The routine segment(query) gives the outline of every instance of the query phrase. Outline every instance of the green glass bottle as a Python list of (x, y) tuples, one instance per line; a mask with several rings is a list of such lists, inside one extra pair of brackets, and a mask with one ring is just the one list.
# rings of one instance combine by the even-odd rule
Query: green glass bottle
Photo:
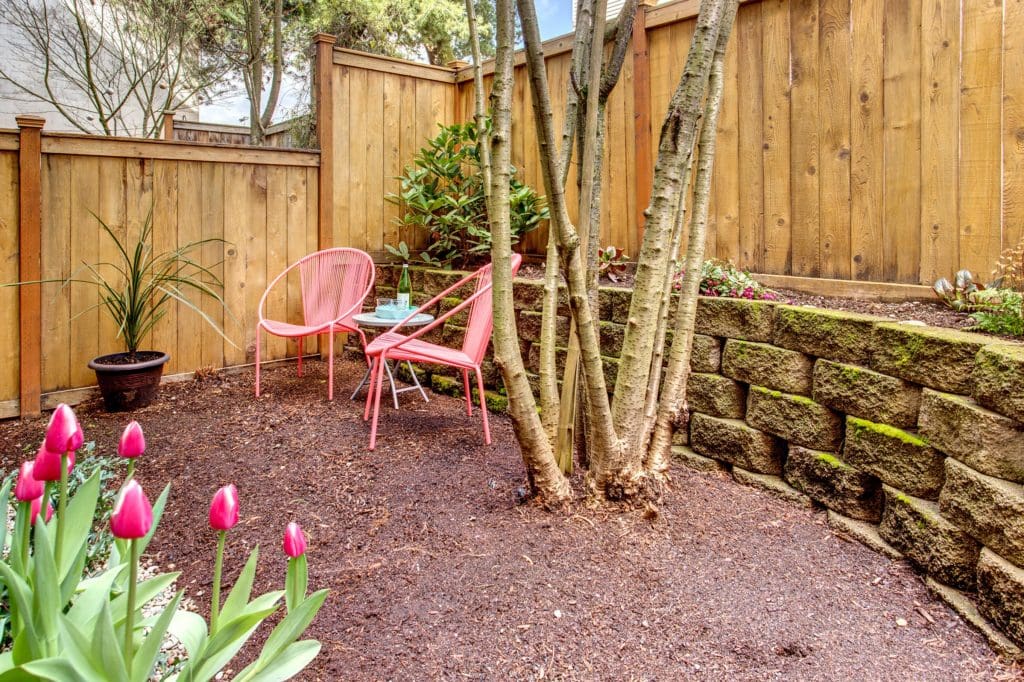
[(403, 264), (403, 269), (398, 283), (397, 292), (397, 307), (401, 309), (407, 309), (411, 307), (411, 282), (409, 273), (408, 264)]

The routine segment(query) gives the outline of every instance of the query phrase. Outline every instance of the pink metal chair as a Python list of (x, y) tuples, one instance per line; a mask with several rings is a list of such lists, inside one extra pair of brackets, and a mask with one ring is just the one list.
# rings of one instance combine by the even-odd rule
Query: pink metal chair
[[(259, 304), (255, 356), (256, 372), (255, 393), (258, 398), (260, 394), (260, 330), (279, 337), (296, 338), (298, 343), (298, 376), (303, 375), (303, 341), (305, 337), (328, 333), (328, 398), (333, 401), (333, 383), (334, 335), (338, 332), (355, 333), (359, 335), (363, 348), (367, 347), (365, 335), (352, 318), (362, 310), (363, 302), (373, 288), (375, 273), (373, 261), (367, 253), (353, 248), (332, 248), (305, 256), (276, 277), (268, 287)], [(295, 268), (299, 270), (304, 324), (297, 324), (267, 319), (265, 315), (265, 305), (271, 290)]]
[[(369, 420), (372, 406), (372, 418), (369, 450), (375, 450), (376, 437), (385, 364), (389, 360), (448, 365), (462, 369), (467, 415), (472, 415), (472, 402), (469, 378), (469, 370), (475, 371), (483, 423), (485, 442), (488, 446), (491, 442), (481, 369), (481, 364), (491, 337), (493, 318), (491, 265), (488, 264), (437, 295), (389, 330), (372, 341), (366, 348), (366, 355), (371, 361), (371, 378), (364, 411), (364, 420)], [(454, 308), (412, 334), (404, 335), (397, 332), (412, 316), (430, 309), (444, 298), (475, 279), (476, 291)], [(461, 349), (455, 349), (420, 340), (421, 336), (444, 324), (446, 320), (468, 308), (469, 317)], [(518, 270), (523, 257), (519, 254), (512, 254), (513, 276)]]

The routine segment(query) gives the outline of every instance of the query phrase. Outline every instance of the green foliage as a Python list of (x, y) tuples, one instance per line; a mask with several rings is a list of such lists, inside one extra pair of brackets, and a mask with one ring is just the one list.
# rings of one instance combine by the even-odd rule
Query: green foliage
[(1024, 295), (1011, 289), (986, 289), (975, 294), (973, 298), (975, 311), (970, 315), (976, 324), (971, 328), (990, 333), (1012, 336), (1024, 336)]
[(618, 282), (621, 277), (626, 271), (626, 263), (629, 259), (625, 252), (612, 245), (607, 246), (598, 250), (598, 262), (599, 276), (604, 277), (613, 282)]
[(400, 259), (406, 264), (410, 259), (410, 251), (406, 241), (400, 241), (397, 247), (390, 245), (385, 245), (385, 249), (395, 257)]
[[(751, 276), (748, 271), (737, 268), (731, 261), (719, 259), (709, 259), (702, 264), (701, 279), (699, 290), (699, 295), (713, 297), (740, 298), (752, 300), (760, 300), (775, 301), (780, 298), (776, 292), (762, 285)], [(677, 291), (681, 288), (684, 271), (681, 267), (675, 277), (674, 287)]]
[(1024, 238), (1022, 238), (1017, 245), (1003, 251), (992, 274), (993, 278), (991, 286), (996, 288), (1009, 289), (1024, 293)]
[[(414, 162), (399, 179), (401, 188), (399, 194), (389, 194), (386, 199), (405, 208), (405, 214), (396, 221), (400, 227), (422, 229), (429, 235), (427, 249), (419, 255), (424, 263), (438, 267), (462, 267), (488, 256), (491, 244), (475, 122), (440, 127), (440, 133), (418, 152)], [(534, 229), (550, 216), (546, 201), (531, 188), (517, 180), (513, 167), (510, 188), (512, 243), (517, 243), (522, 235)], [(389, 249), (394, 255), (400, 255), (401, 245)]]
[(985, 286), (974, 281), (972, 273), (965, 269), (959, 271), (955, 274), (953, 284), (945, 278), (938, 279), (933, 286), (933, 291), (946, 306), (957, 311), (963, 311), (970, 310), (974, 303), (974, 297), (977, 292), (985, 290)]

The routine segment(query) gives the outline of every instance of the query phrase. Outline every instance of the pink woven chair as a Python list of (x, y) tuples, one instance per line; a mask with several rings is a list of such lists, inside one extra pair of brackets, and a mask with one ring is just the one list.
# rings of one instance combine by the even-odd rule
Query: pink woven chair
[[(363, 302), (373, 288), (375, 273), (373, 261), (367, 253), (353, 248), (332, 248), (305, 256), (276, 277), (268, 287), (259, 304), (255, 355), (256, 371), (255, 394), (260, 397), (260, 330), (275, 336), (298, 339), (298, 376), (303, 375), (303, 339), (308, 336), (328, 333), (328, 398), (333, 401), (333, 384), (334, 334), (340, 332), (355, 333), (359, 335), (362, 345), (366, 347), (366, 337), (352, 318), (362, 310)], [(271, 290), (295, 268), (299, 270), (304, 324), (297, 324), (267, 319), (265, 315), (265, 305)]]
[[(371, 361), (371, 378), (364, 411), (364, 420), (369, 420), (372, 406), (372, 418), (369, 450), (374, 450), (375, 446), (385, 362), (389, 360), (448, 365), (462, 370), (467, 415), (472, 415), (472, 401), (468, 371), (474, 370), (479, 394), (485, 441), (488, 446), (491, 442), (481, 369), (481, 364), (491, 337), (493, 321), (491, 264), (488, 264), (437, 295), (389, 330), (372, 341), (366, 348), (366, 355)], [(397, 332), (412, 316), (431, 309), (444, 298), (475, 279), (476, 291), (454, 308), (412, 334), (404, 335)], [(468, 308), (469, 317), (461, 350), (422, 341), (419, 337), (444, 324), (446, 320)], [(523, 257), (519, 254), (512, 254), (512, 275), (518, 271)]]

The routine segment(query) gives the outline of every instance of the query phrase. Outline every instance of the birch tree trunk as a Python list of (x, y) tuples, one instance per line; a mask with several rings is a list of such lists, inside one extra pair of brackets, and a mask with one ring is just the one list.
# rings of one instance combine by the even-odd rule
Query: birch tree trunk
[(530, 482), (545, 504), (556, 505), (570, 501), (571, 492), (568, 482), (556, 465), (552, 449), (540, 421), (521, 355), (514, 314), (511, 266), (511, 226), (509, 200), (509, 189), (511, 161), (511, 104), (513, 84), (514, 16), (513, 0), (498, 0), (496, 6), (498, 33), (492, 96), (492, 132), (490, 140), (490, 191), (488, 195), (488, 213), (492, 235), (493, 290), (494, 331), (493, 338), (495, 363), (501, 371), (509, 398), (509, 411)]

